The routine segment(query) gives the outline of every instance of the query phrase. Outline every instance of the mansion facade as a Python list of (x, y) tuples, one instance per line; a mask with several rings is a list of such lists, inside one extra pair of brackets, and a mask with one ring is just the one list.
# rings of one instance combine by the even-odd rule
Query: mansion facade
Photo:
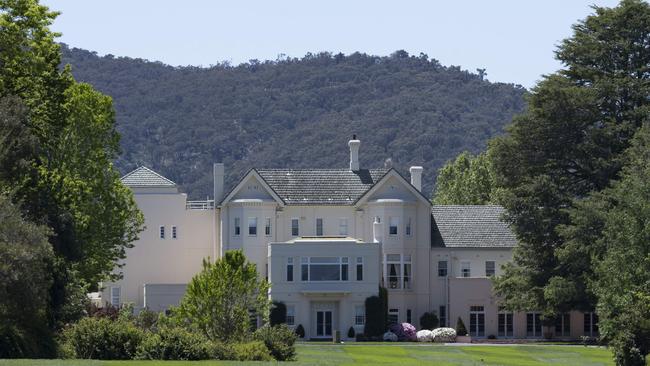
[(346, 336), (350, 327), (363, 334), (365, 320), (364, 299), (377, 294), (380, 286), (387, 288), (390, 322), (409, 322), (419, 328), (419, 319), (426, 312), (435, 312), (442, 326), (455, 327), (458, 317), (462, 318), (470, 334), (477, 338), (542, 338), (550, 333), (557, 338), (574, 338), (597, 335), (597, 320), (594, 314), (573, 312), (559, 315), (555, 325), (543, 327), (538, 312), (509, 313), (501, 309), (493, 293), (490, 277), (500, 274), (502, 265), (511, 260), (516, 238), (501, 218), (504, 210), (498, 206), (434, 206), (421, 191), (422, 167), (411, 167), (408, 179), (393, 169), (366, 169), (359, 166), (360, 141), (354, 138), (348, 142), (350, 154), (349, 168), (340, 169), (250, 169), (232, 190), (224, 191), (224, 164), (214, 164), (214, 200), (189, 201), (173, 182), (145, 167), (141, 167), (124, 176), (121, 181), (133, 190), (135, 199), (145, 218), (146, 228), (123, 262), (121, 281), (102, 283), (101, 301), (115, 305), (130, 303), (136, 308), (161, 311), (179, 303), (187, 284), (200, 270), (203, 258), (219, 258), (228, 250), (240, 249), (271, 284), (270, 297), (287, 305), (287, 324), (291, 326), (303, 325), (307, 339), (331, 338), (336, 329)]

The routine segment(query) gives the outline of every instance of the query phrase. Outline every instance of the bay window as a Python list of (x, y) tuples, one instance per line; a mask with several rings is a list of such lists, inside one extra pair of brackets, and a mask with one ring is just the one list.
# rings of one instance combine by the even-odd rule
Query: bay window
[(348, 257), (301, 257), (301, 281), (348, 281), (348, 273), (349, 261)]

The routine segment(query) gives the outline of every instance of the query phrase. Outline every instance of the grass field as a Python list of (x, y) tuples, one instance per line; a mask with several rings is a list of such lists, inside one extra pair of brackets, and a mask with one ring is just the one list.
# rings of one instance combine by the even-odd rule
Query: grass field
[[(296, 366), (309, 365), (424, 365), (510, 365), (514, 366), (537, 365), (568, 365), (572, 366), (591, 365), (613, 365), (611, 352), (603, 348), (589, 348), (581, 346), (542, 345), (496, 346), (449, 346), (426, 344), (357, 344), (341, 345), (319, 344), (300, 344), (298, 348), (298, 360), (287, 364)], [(176, 361), (100, 361), (78, 360), (0, 360), (0, 366), (80, 366), (84, 365), (102, 366), (122, 365), (126, 366), (145, 365), (149, 366), (214, 365), (261, 365), (267, 363), (255, 362), (233, 362), (211, 361), (188, 362)]]

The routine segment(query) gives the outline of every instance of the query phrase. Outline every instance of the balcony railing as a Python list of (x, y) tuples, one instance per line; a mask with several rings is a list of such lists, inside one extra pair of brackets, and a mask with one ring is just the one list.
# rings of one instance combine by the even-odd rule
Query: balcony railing
[(186, 209), (191, 210), (210, 210), (214, 209), (214, 200), (204, 200), (200, 201), (187, 201), (186, 204)]

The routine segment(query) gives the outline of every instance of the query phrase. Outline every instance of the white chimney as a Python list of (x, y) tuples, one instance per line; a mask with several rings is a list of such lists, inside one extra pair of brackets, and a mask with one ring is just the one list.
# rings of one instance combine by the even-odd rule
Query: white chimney
[(359, 169), (359, 161), (358, 154), (361, 141), (356, 138), (356, 135), (353, 135), (353, 138), (348, 143), (350, 150), (350, 170), (353, 171), (358, 171)]
[(220, 203), (223, 198), (224, 192), (224, 177), (225, 171), (223, 163), (216, 163), (213, 165), (214, 185), (214, 195), (215, 207)]
[(419, 191), (421, 191), (422, 187), (422, 177), (423, 167), (419, 166), (413, 166), (409, 169), (411, 176), (411, 185), (412, 185)]
[(383, 236), (383, 226), (380, 222), (380, 218), (379, 217), (375, 217), (373, 225), (373, 241), (374, 243), (378, 243), (382, 242)]

